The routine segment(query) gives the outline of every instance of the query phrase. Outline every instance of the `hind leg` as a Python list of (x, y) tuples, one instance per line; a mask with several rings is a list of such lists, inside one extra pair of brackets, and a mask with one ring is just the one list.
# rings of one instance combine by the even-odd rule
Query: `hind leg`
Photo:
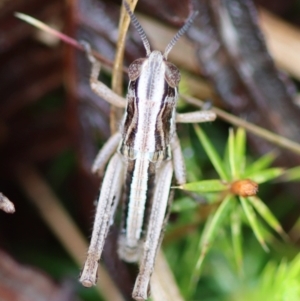
[(136, 300), (146, 300), (149, 295), (149, 286), (150, 280), (154, 267), (156, 254), (160, 244), (162, 231), (167, 211), (169, 195), (173, 171), (172, 161), (165, 162), (157, 173), (153, 198), (153, 200), (145, 242), (143, 248), (143, 252), (140, 264), (140, 269), (135, 284), (132, 297)]
[(115, 154), (110, 161), (105, 174), (97, 206), (92, 236), (85, 264), (79, 280), (84, 286), (89, 287), (96, 284), (97, 278), (97, 273), (98, 265), (109, 228), (112, 222), (115, 211), (120, 198), (123, 181), (123, 163), (119, 154)]

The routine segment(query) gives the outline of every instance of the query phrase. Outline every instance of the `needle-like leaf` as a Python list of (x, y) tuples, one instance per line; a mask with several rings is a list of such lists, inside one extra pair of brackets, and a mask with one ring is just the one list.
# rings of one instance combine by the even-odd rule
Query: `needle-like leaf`
[(229, 131), (228, 145), (228, 149), (229, 163), (231, 174), (232, 180), (238, 179), (237, 178), (238, 175), (237, 172), (236, 156), (235, 149), (235, 137), (233, 129), (231, 128)]
[(270, 226), (272, 228), (284, 238), (284, 239), (289, 240), (288, 237), (282, 228), (279, 222), (273, 214), (260, 198), (259, 198), (255, 196), (253, 197), (249, 197), (248, 199), (250, 203), (256, 210), (260, 215)]
[(288, 170), (284, 173), (283, 180), (286, 181), (299, 181), (300, 179), (300, 166), (298, 166), (293, 168), (292, 168)]
[(228, 195), (221, 204), (218, 208), (215, 213), (213, 213), (207, 221), (204, 228), (202, 236), (200, 240), (199, 246), (200, 252), (200, 256), (196, 264), (194, 272), (192, 278), (191, 285), (192, 289), (197, 282), (199, 278), (202, 265), (203, 262), (208, 250), (211, 245), (214, 238), (215, 234), (219, 227), (222, 222), (226, 217), (232, 201), (232, 196)]
[(199, 192), (205, 193), (206, 192), (214, 192), (223, 191), (228, 189), (228, 185), (222, 181), (217, 179), (213, 180), (206, 180), (195, 182), (187, 183), (180, 186), (180, 188), (184, 189), (185, 190)]
[(238, 208), (234, 208), (236, 209), (233, 209), (230, 216), (231, 220), (231, 228), (232, 242), (234, 255), (237, 267), (239, 271), (242, 271), (242, 262), (243, 258), (242, 243), (243, 239), (241, 231), (241, 216), (239, 211)]
[(221, 159), (216, 150), (208, 138), (202, 130), (198, 125), (194, 125), (195, 130), (198, 137), (205, 151), (208, 156), (214, 167), (221, 179), (226, 181), (229, 180), (229, 176), (226, 173), (225, 167)]
[(251, 164), (247, 166), (246, 170), (245, 171), (244, 176), (246, 176), (249, 174), (257, 172), (262, 170), (265, 169), (271, 165), (274, 160), (276, 156), (276, 154), (275, 152), (271, 152), (262, 156), (257, 160)]
[(235, 137), (235, 161), (237, 170), (239, 175), (243, 174), (244, 173), (246, 157), (245, 158), (246, 153), (245, 148), (246, 150), (246, 133), (245, 129), (241, 128), (238, 128)]
[(263, 249), (267, 252), (269, 251), (259, 225), (259, 222), (253, 209), (249, 203), (247, 198), (239, 197), (241, 203), (246, 216), (253, 231), (257, 239), (261, 245)]
[(247, 179), (248, 178), (255, 182), (259, 184), (262, 183), (272, 180), (278, 177), (284, 173), (284, 169), (280, 168), (268, 168), (270, 169), (263, 170), (247, 175)]

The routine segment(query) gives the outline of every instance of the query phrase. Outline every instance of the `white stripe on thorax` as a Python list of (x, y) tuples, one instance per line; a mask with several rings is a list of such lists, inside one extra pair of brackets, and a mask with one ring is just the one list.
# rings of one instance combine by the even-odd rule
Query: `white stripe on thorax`
[[(151, 57), (146, 61), (142, 67), (142, 71), (139, 79), (139, 83), (137, 91), (137, 96), (139, 100), (138, 105), (138, 115), (139, 117), (138, 122), (137, 131), (134, 142), (134, 149), (142, 153), (151, 152), (155, 152), (155, 133), (157, 117), (160, 109), (162, 100), (164, 93), (164, 85), (165, 65), (162, 60), (162, 56), (156, 56), (158, 68), (154, 69), (155, 73), (154, 75), (152, 70), (150, 68), (152, 62), (153, 65), (153, 60), (151, 63)], [(152, 79), (150, 83), (150, 78)]]

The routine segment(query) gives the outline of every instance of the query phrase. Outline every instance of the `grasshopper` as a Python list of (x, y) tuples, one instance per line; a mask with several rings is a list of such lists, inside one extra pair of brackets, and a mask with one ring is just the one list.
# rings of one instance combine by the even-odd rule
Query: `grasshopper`
[(167, 61), (168, 54), (181, 36), (188, 30), (197, 14), (193, 13), (167, 46), (163, 54), (158, 51), (151, 51), (149, 43), (145, 33), (134, 14), (130, 10), (129, 5), (125, 2), (125, 7), (141, 38), (146, 51), (146, 57), (135, 60), (128, 68), (129, 84), (126, 100), (114, 93), (106, 86), (98, 80), (100, 69), (100, 63), (92, 56), (89, 45), (85, 44), (87, 55), (92, 65), (90, 80), (92, 90), (111, 104), (125, 109), (119, 132), (115, 133), (102, 148), (96, 158), (92, 168), (93, 172), (102, 173), (108, 161), (98, 201), (92, 235), (86, 261), (79, 280), (86, 288), (96, 284), (97, 276), (97, 269), (108, 231), (113, 222), (115, 211), (121, 199), (123, 206), (123, 216), (118, 244), (118, 254), (121, 259), (128, 262), (139, 262), (139, 269), (132, 295), (135, 300), (145, 300), (149, 297), (150, 289), (150, 280), (154, 267), (156, 254), (162, 240), (164, 225), (167, 221), (170, 202), (170, 188), (174, 169), (176, 181), (179, 185), (186, 183), (184, 161), (176, 131), (176, 122), (184, 123), (213, 121), (216, 117), (214, 113), (209, 111), (200, 111), (182, 114), (176, 113), (176, 104), (178, 97), (178, 86), (180, 79), (180, 72), (175, 65)]

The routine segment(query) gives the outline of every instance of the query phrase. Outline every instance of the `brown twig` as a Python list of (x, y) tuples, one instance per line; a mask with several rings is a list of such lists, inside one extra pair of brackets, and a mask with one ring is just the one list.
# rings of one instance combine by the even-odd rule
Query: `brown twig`
[[(122, 95), (123, 78), (122, 70), (124, 55), (125, 44), (125, 40), (128, 29), (130, 22), (130, 18), (125, 9), (124, 5), (122, 5), (121, 8), (121, 12), (119, 24), (119, 32), (118, 39), (116, 47), (116, 52), (113, 69), (112, 80), (112, 90), (117, 93), (117, 94)], [(139, 0), (131, 0), (127, 2), (132, 12), (134, 9), (138, 1)]]
[[(66, 43), (83, 52), (85, 52), (85, 49), (82, 44), (76, 40), (52, 28), (46, 24), (28, 15), (21, 13), (17, 12), (16, 11), (15, 16), (20, 19), (47, 33), (56, 37)], [(100, 62), (107, 66), (112, 67), (114, 66), (114, 63), (106, 58), (96, 51), (92, 49), (92, 52), (93, 56), (97, 58)], [(127, 68), (126, 68), (122, 66), (121, 68), (121, 72), (123, 72), (127, 73)]]
[[(125, 40), (128, 29), (130, 22), (130, 18), (125, 9), (124, 5), (121, 5), (121, 12), (119, 24), (119, 32), (118, 39), (116, 47), (116, 53), (113, 67), (112, 80), (112, 90), (119, 95), (122, 95), (123, 77), (122, 68), (123, 64), (125, 44)], [(116, 107), (111, 107), (110, 118), (110, 126), (112, 134), (118, 130), (119, 121), (121, 118), (121, 114), (120, 109), (114, 108)], [(131, 0), (127, 2), (131, 10), (133, 12), (138, 0)]]
[[(297, 154), (300, 154), (300, 144), (281, 136), (271, 132), (265, 129), (248, 122), (242, 119), (213, 106), (212, 110), (216, 113), (218, 117), (234, 125), (242, 127), (254, 134), (265, 139), (266, 140), (279, 146), (289, 150)], [(180, 96), (187, 102), (200, 108), (203, 106), (204, 102), (198, 99), (184, 95)]]

